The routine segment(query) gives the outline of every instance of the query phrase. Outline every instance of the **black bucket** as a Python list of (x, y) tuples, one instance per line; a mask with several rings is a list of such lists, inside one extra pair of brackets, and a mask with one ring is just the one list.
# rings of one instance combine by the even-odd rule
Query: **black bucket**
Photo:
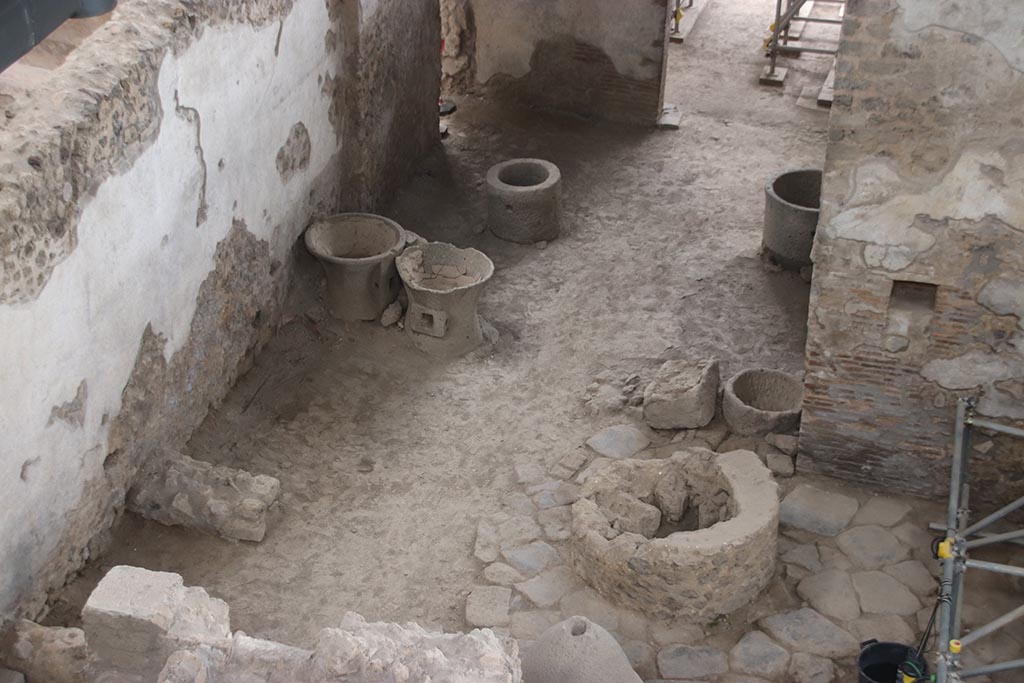
[(916, 653), (915, 648), (901, 644), (869, 640), (861, 644), (861, 650), (857, 663), (859, 675), (859, 683), (903, 683), (902, 669), (916, 678), (927, 678), (928, 668), (926, 661)]

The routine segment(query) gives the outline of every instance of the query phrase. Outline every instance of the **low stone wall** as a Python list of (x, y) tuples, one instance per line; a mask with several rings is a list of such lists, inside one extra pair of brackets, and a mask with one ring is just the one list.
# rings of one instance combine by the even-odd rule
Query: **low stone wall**
[(273, 333), (292, 274), (295, 243), (314, 213), (369, 209), (398, 185), (417, 159), (437, 141), (439, 18), (437, 0), (253, 0), (199, 3), (158, 0), (122, 0), (113, 14), (58, 65), (15, 64), (0, 76), (0, 352), (13, 372), (6, 375), (0, 406), (0, 499), (6, 502), (0, 518), (0, 621), (15, 615), (38, 616), (51, 593), (101, 548), (144, 456), (158, 447), (180, 448)]

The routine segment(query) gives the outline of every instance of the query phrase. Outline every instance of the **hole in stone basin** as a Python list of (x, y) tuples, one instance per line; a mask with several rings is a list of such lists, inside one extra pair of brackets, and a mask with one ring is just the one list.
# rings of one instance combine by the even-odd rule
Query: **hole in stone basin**
[(780, 199), (800, 207), (811, 209), (820, 209), (820, 196), (822, 180), (822, 172), (818, 170), (803, 170), (782, 174), (772, 183), (772, 189)]
[(525, 162), (508, 165), (500, 171), (498, 177), (501, 182), (507, 185), (519, 187), (527, 187), (539, 185), (543, 183), (548, 179), (550, 175), (547, 169), (540, 164)]
[(583, 621), (574, 621), (571, 630), (572, 636), (580, 636), (586, 633), (587, 629), (587, 624)]
[(391, 225), (372, 218), (347, 218), (342, 221), (325, 220), (310, 227), (310, 241), (314, 249), (321, 254), (337, 258), (357, 259), (378, 256), (396, 247), (402, 238)]
[(749, 371), (738, 376), (733, 385), (735, 396), (745, 404), (756, 409), (769, 412), (785, 412), (799, 409), (802, 402), (802, 385), (796, 380), (777, 373), (762, 371)]
[(683, 518), (676, 522), (670, 521), (667, 516), (663, 515), (661, 524), (655, 532), (652, 538), (666, 538), (675, 533), (686, 532), (691, 532), (700, 529), (699, 516), (699, 511), (695, 508), (689, 508)]

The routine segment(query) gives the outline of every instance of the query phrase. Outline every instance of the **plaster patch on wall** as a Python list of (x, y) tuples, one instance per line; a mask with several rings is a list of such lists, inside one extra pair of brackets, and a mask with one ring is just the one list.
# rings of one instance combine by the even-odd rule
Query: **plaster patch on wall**
[[(1024, 196), (1018, 191), (1024, 184), (1024, 166), (996, 151), (967, 149), (954, 166), (942, 179), (926, 192), (896, 196), (878, 205), (860, 206), (845, 210), (833, 218), (827, 229), (831, 236), (861, 241), (883, 246), (900, 247), (910, 252), (923, 252), (935, 244), (934, 236), (913, 226), (918, 215), (934, 217), (978, 221), (990, 215), (1011, 226), (1024, 224)], [(1004, 182), (995, 182), (993, 174), (982, 172), (985, 167), (1003, 168), (1005, 176)]]
[(1004, 21), (1000, 17), (1013, 16), (1020, 8), (1016, 0), (974, 0), (970, 2), (954, 3), (926, 2), (899, 0), (898, 4), (902, 12), (904, 26), (911, 32), (917, 32), (934, 27), (967, 34), (989, 43), (1000, 53), (1010, 66), (1018, 71), (1024, 71), (1024, 35), (1019, 21)]
[(983, 393), (978, 405), (978, 411), (983, 415), (1016, 419), (1024, 419), (1024, 405), (1001, 392), (997, 393), (998, 385), (1019, 379), (1024, 372), (1024, 355), (1006, 350), (998, 354), (992, 351), (974, 349), (954, 358), (933, 360), (927, 363), (921, 370), (921, 376), (948, 390), (973, 390), (982, 389)]
[(276, 167), (283, 180), (287, 182), (299, 171), (308, 167), (311, 153), (311, 143), (308, 132), (304, 124), (300, 121), (294, 125), (289, 132), (288, 138), (279, 150), (276, 159)]
[(74, 427), (80, 428), (84, 425), (86, 410), (86, 403), (88, 396), (88, 387), (87, 380), (82, 380), (77, 389), (74, 398), (62, 404), (53, 407), (50, 416), (47, 426), (51, 426), (59, 420), (64, 422)]

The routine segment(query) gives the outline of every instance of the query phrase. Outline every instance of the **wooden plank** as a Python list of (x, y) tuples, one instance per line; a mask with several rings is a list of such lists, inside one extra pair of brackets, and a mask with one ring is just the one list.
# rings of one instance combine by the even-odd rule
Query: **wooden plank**
[(836, 73), (836, 61), (834, 58), (831, 68), (819, 93), (817, 101), (820, 106), (831, 107), (833, 101), (835, 77)]

